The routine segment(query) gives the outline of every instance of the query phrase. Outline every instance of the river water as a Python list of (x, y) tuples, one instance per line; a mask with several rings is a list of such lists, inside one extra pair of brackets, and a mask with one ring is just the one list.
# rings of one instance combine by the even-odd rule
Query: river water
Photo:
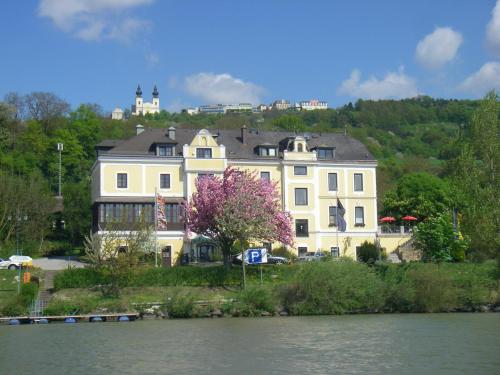
[(20, 326), (0, 326), (0, 375), (34, 374), (41, 375), (70, 374), (266, 374), (500, 374), (500, 313), (472, 314), (425, 314), (334, 316), (328, 317), (252, 318), (236, 318), (95, 323), (59, 324)]

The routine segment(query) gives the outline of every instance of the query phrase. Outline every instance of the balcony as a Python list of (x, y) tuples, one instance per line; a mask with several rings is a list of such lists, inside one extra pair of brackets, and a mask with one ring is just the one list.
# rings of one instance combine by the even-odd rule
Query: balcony
[(383, 224), (385, 225), (378, 226), (378, 231), (377, 231), (379, 235), (384, 235), (407, 236), (411, 236), (411, 235), (415, 229), (415, 227), (414, 226), (402, 225), (397, 225)]

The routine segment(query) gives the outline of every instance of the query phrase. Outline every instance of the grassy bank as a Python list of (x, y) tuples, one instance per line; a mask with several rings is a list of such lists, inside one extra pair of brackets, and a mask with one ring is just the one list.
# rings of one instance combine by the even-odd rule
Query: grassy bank
[[(134, 311), (163, 314), (176, 318), (199, 317), (215, 315), (252, 316), (273, 314), (308, 315), (387, 312), (424, 312), (483, 311), (500, 305), (500, 291), (497, 266), (494, 262), (479, 264), (446, 264), (412, 263), (400, 265), (386, 264), (372, 266), (345, 260), (282, 266), (263, 266), (263, 285), (260, 285), (260, 273), (258, 268), (247, 267), (247, 276), (248, 287), (242, 291), (240, 287), (241, 268), (234, 268), (227, 273), (222, 267), (179, 267), (167, 269), (141, 268), (130, 273), (123, 283), (121, 295), (117, 298), (104, 297), (100, 285), (106, 285), (107, 280), (94, 271), (86, 269), (72, 269), (59, 273), (55, 280), (56, 293), (52, 302), (46, 310), (46, 314)], [(158, 305), (153, 312), (150, 305)]]
[(18, 270), (0, 270), (0, 315), (7, 316), (19, 316), (27, 314), (33, 299), (35, 299), (38, 291), (38, 283), (32, 282), (25, 284), (21, 284), (20, 293), (17, 293), (18, 284), (17, 282)]

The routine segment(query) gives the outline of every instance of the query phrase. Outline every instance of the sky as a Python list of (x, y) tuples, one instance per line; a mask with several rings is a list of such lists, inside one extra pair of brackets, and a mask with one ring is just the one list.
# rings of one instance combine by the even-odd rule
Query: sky
[(479, 98), (492, 89), (500, 90), (500, 0), (426, 0), (412, 1), (390, 0), (301, 0), (204, 0), (25, 0), (3, 2), (0, 14), (0, 98), (10, 91), (25, 94), (35, 91), (53, 92), (75, 107), (82, 103), (97, 103), (109, 112), (116, 107), (129, 108), (134, 101), (136, 86), (141, 85), (145, 102), (150, 100), (154, 84), (159, 88), (161, 108), (171, 111), (202, 104), (250, 102), (255, 105), (285, 98), (293, 102), (312, 99), (326, 100), (332, 108), (360, 99), (396, 99), (425, 95), (443, 98)]

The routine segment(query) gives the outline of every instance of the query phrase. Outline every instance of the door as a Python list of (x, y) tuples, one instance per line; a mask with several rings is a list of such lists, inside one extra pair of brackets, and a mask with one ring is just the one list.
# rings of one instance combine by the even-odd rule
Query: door
[(171, 267), (172, 264), (171, 261), (172, 254), (172, 250), (171, 246), (165, 246), (162, 250), (162, 265), (165, 267)]

